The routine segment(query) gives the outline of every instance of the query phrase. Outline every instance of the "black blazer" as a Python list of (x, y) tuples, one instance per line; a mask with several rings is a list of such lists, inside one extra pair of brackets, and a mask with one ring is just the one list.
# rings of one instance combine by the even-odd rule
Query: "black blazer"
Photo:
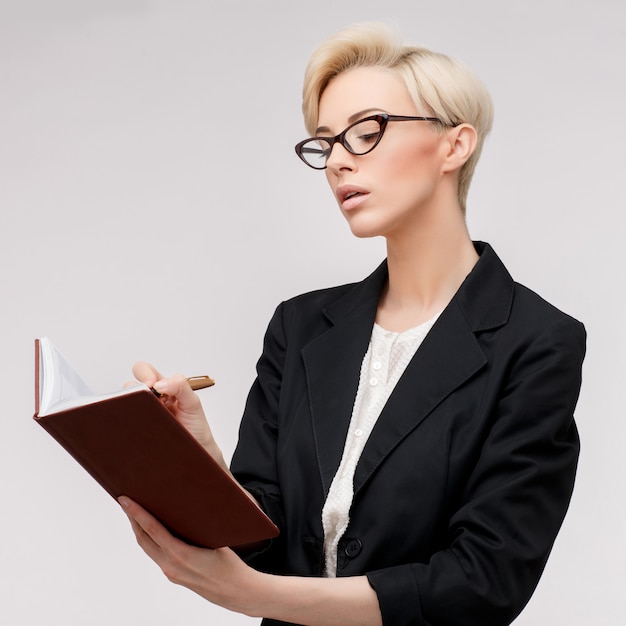
[[(526, 603), (538, 581), (569, 504), (580, 447), (573, 414), (578, 397), (585, 346), (585, 327), (513, 280), (489, 244), (476, 243), (480, 259), (430, 331), (398, 383), (373, 430), (357, 466), (349, 528), (339, 545), (338, 576), (366, 575), (377, 594), (385, 625), (509, 625)], [(323, 563), (322, 507), (342, 455), (358, 384), (361, 364), (369, 342), (381, 290), (388, 276), (385, 262), (363, 282), (304, 294), (281, 304), (271, 319), (257, 368), (258, 376), (249, 394), (231, 470), (281, 528), (281, 536), (264, 551), (250, 557), (251, 565), (270, 572), (307, 576), (321, 576)]]

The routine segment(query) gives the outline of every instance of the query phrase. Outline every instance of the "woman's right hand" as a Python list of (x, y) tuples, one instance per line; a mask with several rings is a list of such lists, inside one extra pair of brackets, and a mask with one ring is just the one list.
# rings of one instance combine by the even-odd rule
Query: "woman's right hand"
[(176, 418), (223, 468), (229, 471), (221, 451), (214, 439), (198, 395), (192, 390), (186, 378), (181, 374), (177, 374), (170, 377), (163, 377), (155, 367), (145, 362), (138, 362), (133, 367), (133, 374), (137, 380), (145, 384), (162, 395), (162, 401)]

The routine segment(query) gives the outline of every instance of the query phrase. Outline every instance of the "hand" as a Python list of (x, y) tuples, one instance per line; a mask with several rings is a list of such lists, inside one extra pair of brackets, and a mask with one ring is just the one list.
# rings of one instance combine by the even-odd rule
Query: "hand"
[(250, 592), (263, 575), (248, 566), (229, 548), (222, 548), (215, 550), (204, 549), (191, 546), (175, 538), (157, 520), (138, 504), (123, 495), (118, 499), (123, 509), (128, 516), (138, 543), (147, 555), (156, 563), (171, 582), (184, 586), (213, 603), (231, 610), (249, 614), (251, 608), (249, 604)]
[(255, 617), (266, 617), (289, 623), (335, 626), (382, 626), (382, 618), (376, 594), (364, 576), (329, 579), (325, 578), (272, 575), (256, 571), (247, 565), (229, 548), (212, 550), (193, 547), (175, 538), (151, 515), (135, 502), (123, 496), (118, 500), (129, 518), (138, 543), (147, 555), (156, 563), (171, 582), (184, 586), (211, 602), (227, 609)]
[(133, 374), (137, 379), (163, 395), (162, 401), (177, 419), (211, 455), (222, 467), (228, 471), (222, 452), (215, 441), (198, 396), (191, 388), (185, 377), (180, 374), (165, 378), (151, 365), (145, 362), (138, 362), (133, 367)]

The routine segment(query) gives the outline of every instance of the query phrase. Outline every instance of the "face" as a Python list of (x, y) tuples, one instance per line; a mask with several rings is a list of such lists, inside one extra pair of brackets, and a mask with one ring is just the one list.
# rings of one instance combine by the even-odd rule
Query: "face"
[[(440, 133), (428, 121), (390, 121), (380, 142), (372, 152), (359, 156), (351, 154), (339, 143), (335, 143), (327, 162), (326, 176), (335, 197), (354, 234), (360, 237), (382, 236), (391, 237), (423, 223), (441, 195), (444, 162), (448, 149), (444, 133)], [(377, 113), (412, 116), (429, 115), (418, 110), (401, 78), (392, 71), (383, 68), (365, 67), (344, 72), (333, 79), (325, 89), (320, 100), (317, 136), (335, 136), (355, 120)]]

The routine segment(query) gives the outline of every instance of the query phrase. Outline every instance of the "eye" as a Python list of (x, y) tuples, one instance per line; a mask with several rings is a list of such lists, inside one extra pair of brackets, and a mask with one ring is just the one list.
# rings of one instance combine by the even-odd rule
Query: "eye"
[(374, 143), (377, 139), (378, 138), (379, 132), (372, 132), (370, 133), (362, 134), (357, 137), (358, 141), (359, 141), (363, 143)]
[(367, 119), (355, 124), (347, 133), (346, 140), (355, 154), (360, 154), (368, 151), (376, 144), (380, 137), (380, 132), (381, 128), (379, 122), (375, 119)]

